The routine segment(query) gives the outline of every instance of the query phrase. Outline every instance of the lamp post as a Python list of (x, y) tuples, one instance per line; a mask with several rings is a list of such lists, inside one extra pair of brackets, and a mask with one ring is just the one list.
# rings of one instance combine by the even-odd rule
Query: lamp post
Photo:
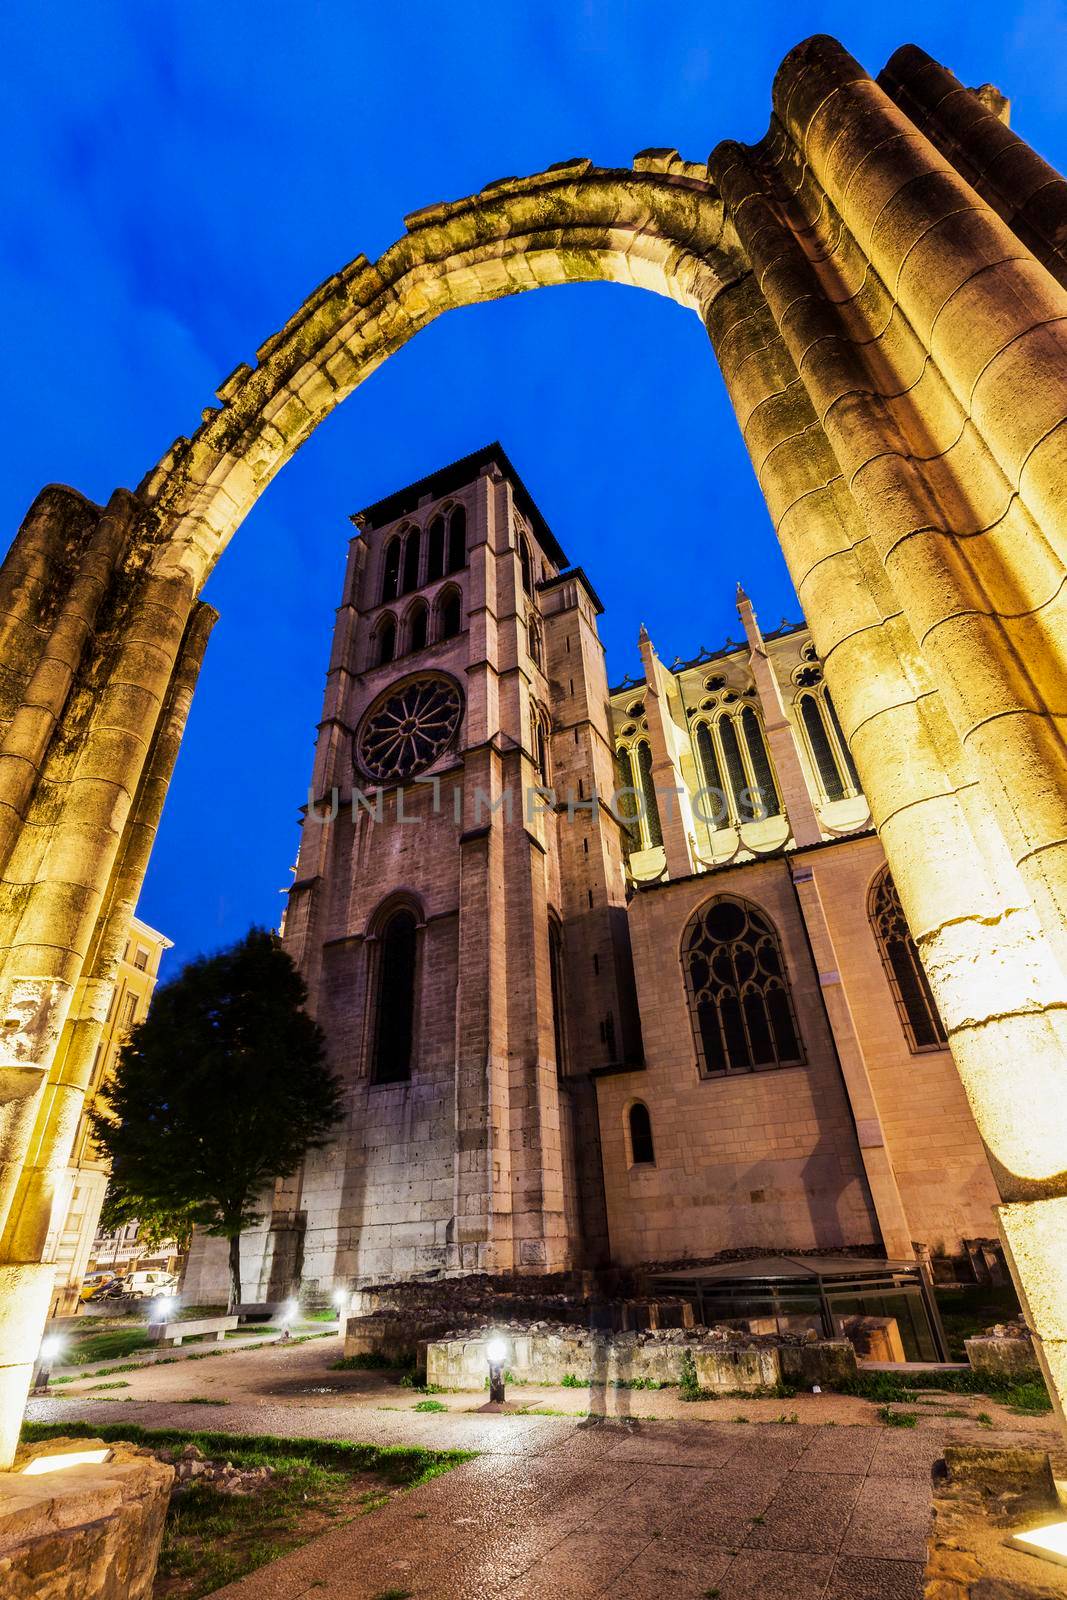
[(497, 1336), (488, 1341), (486, 1351), (489, 1367), (489, 1404), (503, 1404), (505, 1400), (505, 1386), (503, 1368), (507, 1353), (507, 1346), (504, 1339)]
[(280, 1340), (285, 1343), (291, 1339), (291, 1325), (299, 1312), (299, 1304), (297, 1300), (291, 1299), (285, 1302), (282, 1315), (283, 1329)]
[(334, 1304), (337, 1309), (339, 1322), (341, 1320), (350, 1301), (350, 1291), (343, 1289), (336, 1289), (333, 1293), (332, 1299)]
[(63, 1347), (64, 1340), (58, 1335), (49, 1335), (44, 1338), (40, 1347), (37, 1366), (34, 1374), (33, 1385), (33, 1393), (46, 1393), (48, 1390), (52, 1367)]

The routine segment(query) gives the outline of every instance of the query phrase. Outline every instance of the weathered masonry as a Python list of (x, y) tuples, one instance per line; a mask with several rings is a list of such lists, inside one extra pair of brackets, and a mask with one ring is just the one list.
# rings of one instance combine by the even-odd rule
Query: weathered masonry
[(411, 215), (404, 236), (374, 264), (360, 256), (317, 289), (286, 326), (226, 380), (194, 436), (178, 441), (135, 491), (118, 490), (104, 509), (55, 486), (38, 495), (0, 572), (3, 743), (0, 749), (0, 997), (3, 1025), (0, 1209), (0, 1458), (9, 1460), (54, 1275), (46, 1254), (54, 1192), (66, 1165), (113, 981), (212, 619), (197, 599), (206, 577), (257, 496), (321, 420), (407, 339), (443, 311), (525, 289), (594, 277), (652, 289), (693, 310), (707, 330), (771, 513), (998, 1187), (1003, 1236), (1056, 1393), (1067, 1385), (1067, 766), (1064, 759), (1067, 517), (1067, 185), (1007, 127), (996, 95), (968, 91), (914, 47), (899, 51), (875, 81), (835, 41), (816, 37), (789, 53), (775, 80), (770, 131), (759, 145), (719, 144), (706, 164), (663, 150), (642, 153), (631, 171), (604, 171), (582, 159)]

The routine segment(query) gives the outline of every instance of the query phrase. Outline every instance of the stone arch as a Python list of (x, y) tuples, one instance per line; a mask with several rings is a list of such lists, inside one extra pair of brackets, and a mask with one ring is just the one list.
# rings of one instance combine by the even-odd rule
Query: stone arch
[(443, 311), (542, 286), (600, 279), (651, 289), (695, 311), (707, 329), (857, 767), (1005, 1204), (1000, 1216), (1061, 1392), (1067, 1392), (1067, 1355), (1043, 1277), (1056, 1232), (1067, 1227), (1067, 642), (1067, 304), (1059, 245), (1067, 186), (1018, 141), (1013, 148), (1036, 182), (1015, 206), (991, 173), (1002, 145), (983, 104), (913, 46), (897, 54), (876, 82), (833, 39), (812, 38), (789, 53), (775, 80), (770, 131), (758, 145), (719, 144), (706, 164), (646, 151), (624, 172), (574, 160), (408, 216), (406, 234), (374, 264), (360, 256), (320, 286), (281, 330), (226, 379), (193, 436), (179, 439), (133, 493), (118, 490), (104, 509), (54, 486), (37, 497), (0, 572), (0, 865), (0, 1299), (17, 1303), (0, 1378), (0, 1462), (9, 1457), (52, 1276), (43, 1259), (48, 1222), (213, 616), (196, 597), (253, 502), (315, 427), (389, 356)]

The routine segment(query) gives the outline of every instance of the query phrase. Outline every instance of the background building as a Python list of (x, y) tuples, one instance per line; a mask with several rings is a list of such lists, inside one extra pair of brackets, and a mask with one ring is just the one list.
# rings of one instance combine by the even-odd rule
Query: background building
[(119, 968), (115, 990), (98, 1049), (92, 1078), (64, 1179), (63, 1199), (54, 1212), (57, 1220), (45, 1259), (55, 1259), (56, 1267), (51, 1315), (63, 1315), (76, 1311), (85, 1274), (94, 1266), (127, 1265), (132, 1241), (125, 1237), (135, 1225), (120, 1230), (121, 1240), (112, 1235), (98, 1236), (99, 1218), (105, 1195), (109, 1168), (106, 1159), (99, 1154), (91, 1139), (88, 1114), (96, 1095), (112, 1071), (118, 1051), (132, 1027), (146, 1017), (163, 952), (173, 946), (170, 940), (135, 917)]
[[(883, 1246), (891, 1258), (962, 1252), (964, 1238), (993, 1235), (994, 1185), (806, 626), (785, 624), (764, 637), (746, 595), (737, 592), (743, 639), (666, 667), (642, 628), (643, 676), (610, 690), (596, 623), (602, 607), (586, 573), (572, 568), (502, 449), (494, 444), (360, 513), (337, 620), (299, 861), (283, 930), (345, 1086), (347, 1115), (335, 1141), (275, 1190), (263, 1227), (244, 1241), (248, 1296), (275, 1298), (301, 1283), (311, 1292), (430, 1271), (528, 1270), (705, 1258), (725, 1249)], [(225, 1282), (224, 1245), (198, 1238), (186, 1274), (186, 1292), (210, 1300)]]

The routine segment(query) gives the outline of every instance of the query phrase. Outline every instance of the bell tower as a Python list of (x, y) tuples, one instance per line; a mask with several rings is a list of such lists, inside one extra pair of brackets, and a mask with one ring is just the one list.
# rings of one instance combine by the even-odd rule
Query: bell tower
[(501, 447), (495, 444), (359, 512), (337, 618), (296, 873), (285, 918), (284, 941), (303, 972), (345, 1094), (346, 1117), (329, 1146), (310, 1154), (300, 1175), (279, 1185), (261, 1267), (262, 1289), (280, 1288), (270, 1262), (303, 1260), (299, 1277), (312, 1290), (443, 1271), (555, 1270), (604, 1258), (606, 1231), (593, 1076), (639, 1058), (620, 825), (604, 804), (614, 788), (608, 698), (595, 592), (581, 570), (567, 570), (563, 551)]

